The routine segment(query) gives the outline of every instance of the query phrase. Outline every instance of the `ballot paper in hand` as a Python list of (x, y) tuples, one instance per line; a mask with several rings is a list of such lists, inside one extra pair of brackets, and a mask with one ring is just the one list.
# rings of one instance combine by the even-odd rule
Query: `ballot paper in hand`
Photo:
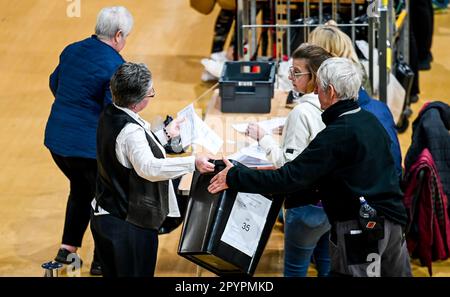
[[(257, 122), (259, 126), (265, 130), (266, 132), (271, 134), (273, 130), (274, 129), (285, 124), (286, 120), (286, 117), (277, 117), (269, 120), (261, 121)], [(233, 124), (232, 127), (236, 130), (241, 133), (245, 133), (247, 129), (248, 125), (248, 123), (239, 123), (237, 124)]]
[(223, 140), (202, 120), (198, 116), (195, 111), (192, 103), (177, 113), (178, 117), (182, 117), (186, 120), (180, 124), (180, 135), (183, 146), (188, 146), (194, 143), (202, 146), (206, 149), (213, 154), (217, 153), (223, 144)]
[(186, 107), (177, 113), (178, 118), (184, 118), (184, 120), (180, 125), (180, 133), (181, 141), (184, 147), (191, 145), (195, 136), (195, 129), (194, 131), (195, 123), (195, 118), (196, 114), (192, 104), (191, 104)]
[(237, 124), (232, 124), (232, 127), (237, 131), (241, 133), (245, 133), (247, 129), (248, 125), (248, 123), (239, 123)]

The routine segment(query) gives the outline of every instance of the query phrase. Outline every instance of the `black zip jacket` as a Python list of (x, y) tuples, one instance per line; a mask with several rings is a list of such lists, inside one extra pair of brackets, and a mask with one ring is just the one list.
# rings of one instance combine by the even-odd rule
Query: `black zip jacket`
[[(359, 108), (357, 103), (351, 100), (344, 100), (330, 106), (321, 116), (326, 126), (297, 158), (278, 169), (271, 171), (265, 170), (261, 171), (253, 170), (241, 165), (236, 166), (230, 169), (227, 176), (227, 183), (230, 188), (242, 192), (269, 194), (286, 194), (318, 187), (325, 211), (331, 222), (351, 220), (358, 218), (360, 205), (358, 198), (363, 195), (370, 205), (376, 209), (378, 214), (404, 226), (407, 220), (407, 216), (402, 200), (402, 194), (395, 168), (394, 161), (390, 152), (390, 140), (385, 130), (374, 115)], [(301, 206), (301, 196), (289, 195), (286, 201), (290, 203), (292, 208), (295, 198)]]

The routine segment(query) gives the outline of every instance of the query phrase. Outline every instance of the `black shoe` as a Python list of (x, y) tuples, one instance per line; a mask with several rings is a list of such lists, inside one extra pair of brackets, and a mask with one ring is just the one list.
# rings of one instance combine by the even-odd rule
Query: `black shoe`
[(433, 61), (433, 57), (431, 53), (428, 53), (427, 57), (425, 59), (421, 60), (419, 60), (418, 65), (418, 70), (426, 71), (431, 69), (431, 62)]
[(422, 71), (426, 71), (431, 69), (431, 65), (430, 61), (426, 60), (424, 61), (419, 61), (418, 66), (418, 70)]
[(416, 93), (416, 95), (411, 95), (410, 98), (410, 103), (415, 103), (419, 101), (419, 97)]
[(90, 274), (94, 276), (100, 276), (102, 275), (102, 271), (100, 262), (94, 261), (91, 264), (90, 270)]
[[(72, 254), (71, 252), (66, 249), (62, 248), (61, 247), (58, 251), (57, 255), (54, 260), (57, 262), (64, 264), (72, 264), (74, 261), (74, 259), (70, 260), (68, 260), (69, 255)], [(83, 262), (80, 258), (80, 266), (81, 266)], [(76, 253), (77, 257), (79, 256)]]

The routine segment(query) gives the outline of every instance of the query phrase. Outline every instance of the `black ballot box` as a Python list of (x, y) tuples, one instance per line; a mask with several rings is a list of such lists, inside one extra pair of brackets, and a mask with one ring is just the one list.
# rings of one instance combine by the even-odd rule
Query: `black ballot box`
[(276, 72), (276, 62), (248, 61), (227, 61), (224, 65), (221, 76), (219, 80), (219, 94), (221, 98), (221, 111), (225, 113), (270, 113), (271, 109), (271, 100), (274, 95), (274, 87)]
[(211, 179), (214, 175), (225, 167), (222, 160), (215, 161), (216, 169), (214, 174), (202, 174), (195, 172), (192, 181), (189, 200), (178, 249), (178, 254), (200, 266), (220, 276), (229, 275), (243, 275), (252, 276), (260, 259), (275, 223), (283, 201), (280, 197), (263, 196), (258, 194), (239, 193), (229, 190), (214, 194), (209, 193), (207, 189)]

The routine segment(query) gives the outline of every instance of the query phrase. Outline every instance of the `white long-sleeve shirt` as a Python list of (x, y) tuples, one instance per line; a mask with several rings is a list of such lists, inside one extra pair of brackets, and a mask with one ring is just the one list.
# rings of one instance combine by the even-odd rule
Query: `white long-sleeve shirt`
[[(116, 156), (120, 164), (128, 168), (133, 168), (139, 176), (152, 182), (169, 180), (168, 202), (169, 210), (168, 216), (175, 217), (180, 217), (180, 213), (178, 207), (174, 189), (171, 179), (177, 178), (187, 173), (195, 171), (195, 156), (186, 157), (164, 158), (159, 159), (154, 156), (149, 146), (146, 135), (149, 135), (158, 146), (165, 157), (166, 155), (164, 148), (160, 145), (151, 132), (149, 123), (141, 118), (138, 114), (126, 108), (115, 106), (119, 109), (125, 112), (136, 121), (141, 124), (129, 123), (125, 125), (117, 137), (115, 146)], [(105, 214), (105, 211), (99, 208), (99, 214)], [(95, 198), (92, 204), (95, 210)], [(163, 134), (160, 140), (165, 141)]]
[(264, 149), (269, 160), (277, 167), (282, 167), (285, 163), (293, 160), (304, 150), (320, 131), (324, 129), (326, 125), (322, 122), (320, 104), (317, 94), (309, 93), (304, 95), (300, 98), (299, 103), (288, 115), (283, 131), (281, 141), (281, 145), (270, 135), (265, 135), (259, 142), (260, 146)]

